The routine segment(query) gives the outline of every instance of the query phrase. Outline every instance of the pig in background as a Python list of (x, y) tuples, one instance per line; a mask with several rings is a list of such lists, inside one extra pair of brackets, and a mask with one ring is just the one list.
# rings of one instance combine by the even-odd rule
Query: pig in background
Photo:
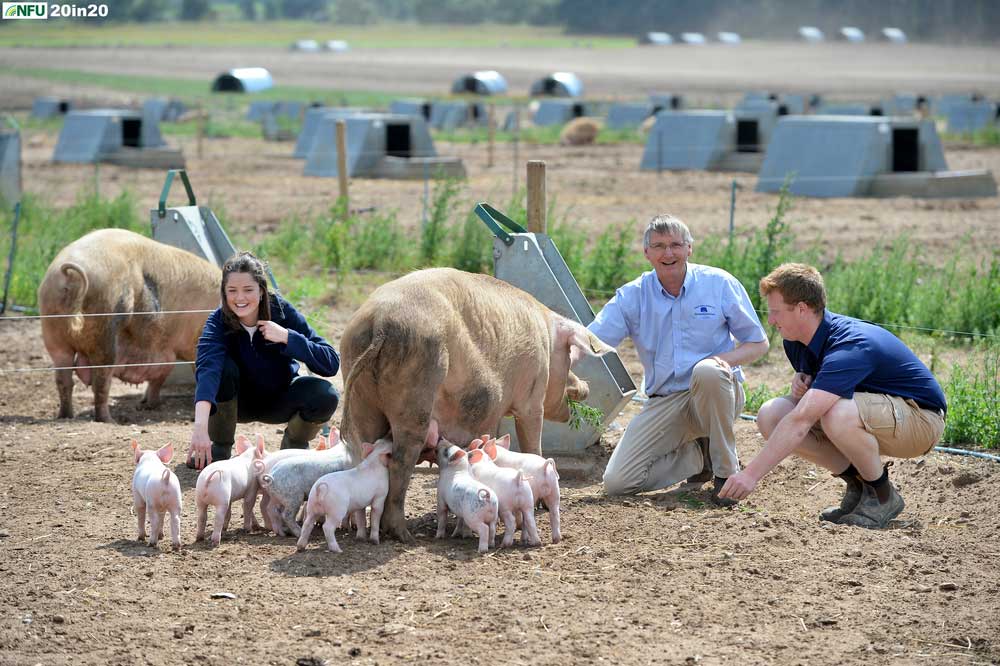
[(458, 519), (452, 537), (460, 535), (463, 524), (479, 536), (478, 551), (485, 554), (494, 543), (499, 509), (498, 497), (486, 485), (473, 477), (466, 452), (445, 439), (441, 439), (437, 445), (437, 461), (440, 471), (437, 487), (437, 539), (445, 537), (448, 512), (455, 514)]
[(366, 539), (366, 508), (371, 506), (371, 522), (370, 539), (373, 544), (380, 544), (379, 530), (380, 522), (388, 489), (388, 465), (392, 449), (392, 440), (381, 440), (373, 445), (363, 444), (365, 457), (357, 467), (324, 475), (317, 480), (310, 491), (306, 507), (306, 512), (296, 549), (302, 552), (306, 547), (314, 525), (320, 517), (324, 517), (323, 529), (330, 552), (339, 553), (343, 551), (335, 538), (335, 530), (351, 514), (357, 529), (356, 538), (360, 540)]
[(180, 548), (180, 518), (182, 510), (181, 491), (179, 481), (175, 474), (165, 466), (173, 458), (173, 449), (170, 443), (155, 451), (141, 449), (137, 441), (133, 439), (131, 445), (136, 465), (132, 482), (133, 503), (138, 525), (138, 541), (146, 540), (146, 516), (149, 515), (149, 546), (156, 546), (159, 539), (163, 537), (163, 525), (166, 513), (170, 514), (171, 543), (175, 550)]
[(256, 497), (256, 479), (253, 473), (253, 463), (263, 458), (265, 449), (264, 438), (258, 434), (256, 446), (251, 446), (246, 436), (239, 435), (234, 446), (237, 455), (232, 458), (212, 463), (204, 468), (199, 474), (196, 484), (196, 498), (197, 518), (196, 541), (202, 541), (205, 536), (208, 506), (214, 507), (214, 527), (211, 538), (213, 545), (218, 546), (221, 541), (222, 532), (228, 528), (231, 511), (231, 503), (243, 499), (244, 528), (248, 533), (259, 526), (253, 513), (251, 503)]
[(554, 459), (542, 457), (534, 454), (510, 451), (510, 434), (497, 439), (485, 435), (471, 442), (469, 448), (473, 450), (481, 448), (484, 452), (497, 466), (518, 470), (523, 472), (532, 490), (534, 499), (544, 503), (549, 512), (551, 529), (552, 543), (558, 543), (561, 539), (560, 493), (559, 478)]
[[(176, 360), (194, 361), (196, 345), (206, 318), (206, 313), (162, 314), (166, 311), (211, 310), (220, 305), (221, 269), (190, 253), (122, 229), (109, 229), (93, 231), (62, 249), (50, 265), (37, 291), (44, 343), (55, 367), (156, 363), (167, 365), (109, 368), (80, 368), (75, 371), (83, 383), (93, 388), (95, 421), (111, 421), (109, 394), (112, 376), (132, 384), (149, 383), (140, 407), (152, 409), (160, 404), (160, 391)], [(72, 418), (73, 369), (55, 371), (60, 403), (58, 418)], [(115, 316), (84, 316), (112, 312)], [(73, 315), (47, 319), (44, 315)]]

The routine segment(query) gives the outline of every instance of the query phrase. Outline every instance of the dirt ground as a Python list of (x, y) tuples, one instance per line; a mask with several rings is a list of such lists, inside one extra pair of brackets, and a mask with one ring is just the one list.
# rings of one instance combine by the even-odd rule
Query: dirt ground
[[(908, 506), (888, 531), (872, 532), (818, 523), (816, 513), (839, 499), (842, 483), (808, 463), (789, 459), (765, 480), (752, 498), (733, 510), (708, 505), (707, 490), (670, 490), (627, 499), (604, 497), (598, 473), (637, 405), (633, 403), (589, 453), (596, 473), (562, 480), (563, 542), (550, 545), (549, 517), (540, 513), (543, 548), (497, 550), (480, 557), (472, 540), (433, 539), (436, 472), (422, 467), (414, 476), (406, 506), (416, 546), (387, 541), (376, 547), (342, 535), (343, 555), (326, 553), (318, 532), (306, 552), (296, 554), (293, 540), (243, 532), (239, 505), (220, 548), (194, 543), (194, 474), (181, 465), (191, 431), (191, 396), (179, 390), (156, 411), (139, 411), (140, 389), (115, 382), (112, 393), (113, 424), (92, 423), (92, 396), (78, 382), (75, 420), (56, 421), (57, 398), (51, 373), (12, 371), (49, 365), (36, 320), (0, 321), (0, 663), (15, 666), (78, 664), (385, 664), (417, 659), (431, 663), (591, 664), (1000, 664), (1000, 515), (995, 510), (1000, 466), (990, 461), (938, 454), (896, 463), (892, 473)], [(652, 213), (668, 210), (688, 221), (696, 236), (727, 230), (731, 174), (637, 172), (641, 146), (521, 146), (517, 164), (536, 158), (547, 161), (549, 198), (576, 223), (593, 231), (634, 218), (637, 232)], [(997, 199), (943, 201), (900, 199), (797, 200), (790, 218), (803, 243), (819, 238), (835, 253), (854, 256), (902, 231), (926, 243), (928, 252), (986, 254), (996, 249)], [(200, 201), (225, 208), (233, 235), (255, 241), (291, 212), (322, 211), (336, 194), (336, 180), (303, 177), (290, 145), (243, 139), (206, 141), (200, 158), (192, 140), (170, 140), (183, 146)], [(182, 551), (139, 544), (131, 505), (131, 437), (149, 449), (171, 440), (179, 450), (172, 464), (183, 487)], [(24, 171), (26, 188), (61, 206), (94, 183), (94, 167), (50, 164), (56, 135), (37, 132), (25, 136)], [(499, 147), (495, 167), (487, 166), (484, 146), (438, 144), (439, 153), (461, 155), (469, 172), (467, 201), (508, 199), (514, 174), (510, 146)], [(420, 220), (423, 183), (357, 180), (351, 182), (352, 206), (399, 210), (402, 221), (415, 227)], [(131, 189), (142, 206), (155, 207), (164, 175), (102, 165), (97, 175), (102, 194)], [(736, 219), (739, 233), (763, 226), (777, 197), (753, 192), (754, 176), (736, 175), (741, 186)], [(996, 81), (997, 58), (973, 61), (961, 50), (965, 74), (952, 74), (931, 56), (917, 58), (944, 86)], [(44, 52), (0, 49), (0, 63), (73, 62), (73, 68), (100, 67), (86, 50)], [(947, 146), (950, 168), (989, 168), (1000, 174), (1000, 150)], [(786, 372), (775, 354), (772, 363), (748, 372), (750, 382), (780, 386)], [(747, 461), (762, 444), (752, 422), (737, 424), (740, 455)], [(115, 53), (118, 67), (159, 67), (152, 53)], [(357, 303), (342, 303), (329, 314), (328, 328), (338, 336)], [(3, 90), (33, 92), (39, 83), (0, 73)], [(273, 450), (281, 439), (276, 427), (248, 423), (240, 432), (262, 432)], [(626, 349), (625, 362), (638, 382), (639, 365)], [(202, 68), (214, 73), (221, 65), (210, 52)]]

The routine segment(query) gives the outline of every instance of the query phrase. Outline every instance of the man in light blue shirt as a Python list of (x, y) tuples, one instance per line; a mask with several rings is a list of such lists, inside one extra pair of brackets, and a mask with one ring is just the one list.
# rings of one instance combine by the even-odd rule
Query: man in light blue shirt
[(650, 222), (644, 234), (644, 254), (653, 269), (618, 289), (588, 328), (607, 345), (616, 346), (630, 336), (644, 369), (647, 404), (632, 420), (610, 458), (603, 477), (607, 494), (629, 494), (664, 488), (684, 480), (703, 483), (714, 477), (712, 500), (725, 507), (736, 502), (717, 497), (727, 478), (739, 471), (733, 426), (745, 402), (740, 365), (751, 363), (765, 354), (770, 343), (745, 289), (737, 279), (722, 269), (689, 263), (694, 241), (686, 224), (670, 215), (659, 215)]

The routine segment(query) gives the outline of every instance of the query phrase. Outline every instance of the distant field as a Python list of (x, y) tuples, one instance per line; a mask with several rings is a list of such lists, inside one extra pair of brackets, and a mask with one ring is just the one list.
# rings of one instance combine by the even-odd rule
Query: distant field
[(457, 47), (566, 48), (578, 46), (613, 49), (635, 46), (635, 39), (622, 37), (563, 35), (560, 28), (503, 25), (451, 26), (405, 24), (394, 23), (363, 27), (345, 26), (307, 21), (275, 21), (271, 22), (225, 21), (187, 23), (173, 22), (94, 25), (62, 20), (45, 21), (10, 21), (0, 33), (0, 46), (51, 47), (92, 46), (285, 47), (300, 39), (314, 39), (321, 42), (332, 39), (346, 40), (354, 48), (432, 48), (444, 46)]
[[(32, 68), (18, 68), (17, 76), (65, 84), (72, 84), (145, 95), (173, 96), (188, 100), (211, 98), (221, 103), (229, 98), (225, 95), (211, 92), (210, 85), (203, 81), (160, 76), (99, 73), (65, 69)], [(294, 100), (310, 102), (322, 102), (334, 105), (369, 106), (385, 106), (399, 95), (374, 91), (331, 90), (327, 88), (287, 85), (279, 85), (269, 90), (254, 94), (254, 99)]]

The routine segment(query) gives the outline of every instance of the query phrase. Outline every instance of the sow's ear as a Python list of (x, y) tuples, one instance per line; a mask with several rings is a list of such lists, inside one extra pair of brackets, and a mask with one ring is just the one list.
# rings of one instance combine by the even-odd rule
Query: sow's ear
[(602, 356), (615, 350), (607, 345), (580, 323), (562, 318), (559, 324), (558, 330), (561, 335), (565, 335), (568, 343), (571, 367), (575, 365), (579, 360), (586, 356)]

